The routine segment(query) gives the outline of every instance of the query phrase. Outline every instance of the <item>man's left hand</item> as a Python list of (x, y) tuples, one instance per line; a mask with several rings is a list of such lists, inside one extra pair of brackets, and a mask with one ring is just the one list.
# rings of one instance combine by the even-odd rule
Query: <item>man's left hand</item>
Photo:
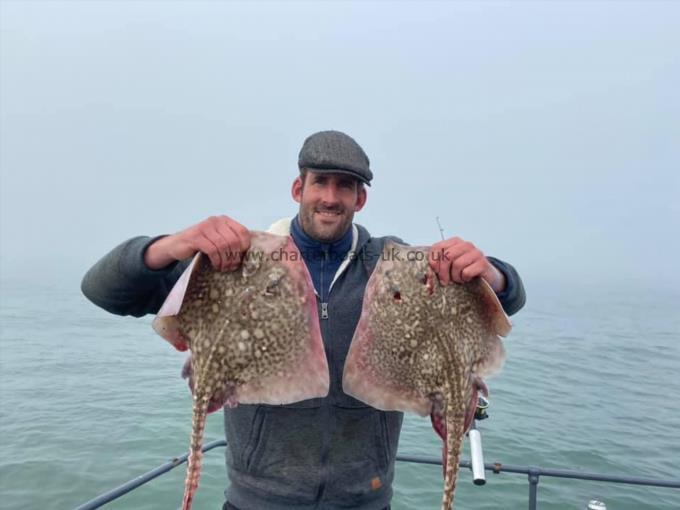
[(497, 268), (493, 266), (482, 252), (473, 244), (458, 237), (454, 237), (434, 244), (430, 250), (429, 259), (430, 266), (437, 275), (442, 285), (447, 285), (451, 282), (462, 283), (467, 282), (478, 276), (486, 280), (496, 293), (500, 293), (505, 289), (506, 283), (504, 275)]

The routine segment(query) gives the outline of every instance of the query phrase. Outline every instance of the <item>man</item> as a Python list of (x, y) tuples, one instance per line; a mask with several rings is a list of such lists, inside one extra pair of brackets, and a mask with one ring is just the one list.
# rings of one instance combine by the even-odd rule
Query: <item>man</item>
[[(299, 156), (300, 175), (293, 182), (291, 193), (300, 210), (293, 220), (280, 220), (269, 231), (291, 236), (303, 255), (315, 286), (322, 334), (330, 371), (330, 395), (285, 406), (247, 405), (224, 409), (225, 431), (228, 443), (227, 464), (230, 482), (225, 510), (341, 509), (381, 510), (389, 508), (397, 447), (403, 413), (378, 411), (343, 393), (341, 384), (343, 366), (360, 313), (365, 286), (388, 238), (372, 238), (363, 227), (353, 224), (353, 215), (364, 207), (372, 176), (368, 158), (361, 147), (349, 136), (333, 130), (312, 134), (304, 143)], [(173, 285), (197, 250), (206, 254), (215, 268), (225, 271), (236, 269), (251, 240), (247, 228), (227, 216), (211, 217), (176, 234), (157, 238), (137, 237), (123, 243), (103, 258), (83, 277), (83, 293), (96, 304), (113, 313), (138, 316), (157, 312)], [(466, 282), (480, 275), (492, 286), (508, 315), (522, 308), (525, 298), (521, 280), (511, 265), (486, 256), (472, 244), (454, 237), (435, 244), (430, 263), (442, 284)]]

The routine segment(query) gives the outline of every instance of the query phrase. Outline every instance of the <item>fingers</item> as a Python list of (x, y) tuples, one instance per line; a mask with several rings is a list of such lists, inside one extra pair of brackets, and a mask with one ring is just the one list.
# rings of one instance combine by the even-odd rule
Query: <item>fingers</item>
[(432, 246), (429, 259), (430, 266), (437, 275), (442, 285), (447, 285), (451, 282), (462, 283), (467, 282), (478, 276), (482, 275), (487, 269), (489, 263), (483, 253), (470, 242), (455, 237), (453, 238), (439, 242)]
[(463, 242), (459, 237), (454, 237), (434, 244), (431, 249), (429, 258), (430, 266), (435, 274), (437, 274), (439, 280), (442, 285), (448, 285), (451, 280), (451, 264), (453, 260), (452, 255), (452, 250), (457, 250), (457, 247)]
[(478, 261), (465, 267), (461, 272), (461, 279), (463, 282), (467, 282), (483, 274), (486, 268), (487, 263), (486, 260), (478, 260)]
[(212, 266), (216, 269), (220, 270), (223, 264), (221, 251), (217, 244), (213, 240), (209, 234), (199, 231), (194, 236), (192, 246), (195, 250), (203, 253), (209, 257)]
[(464, 242), (459, 238), (455, 237), (434, 244), (431, 249), (429, 258), (430, 266), (438, 278), (441, 285), (448, 285), (452, 280), (451, 266), (454, 259), (452, 254), (458, 254), (459, 246)]
[(173, 254), (175, 259), (181, 260), (190, 256), (199, 251), (207, 255), (213, 267), (219, 271), (233, 270), (240, 266), (244, 253), (250, 248), (250, 232), (242, 225), (227, 216), (213, 216), (177, 234), (177, 239)]
[(206, 253), (210, 257), (214, 267), (222, 271), (236, 269), (240, 265), (243, 255), (250, 246), (250, 232), (242, 225), (227, 216), (214, 216), (202, 222), (201, 232), (214, 246), (216, 253), (214, 258), (211, 253)]
[[(216, 224), (211, 223), (205, 227), (204, 234), (205, 238), (209, 240), (214, 248), (216, 254), (219, 259), (219, 265), (212, 264), (215, 268), (221, 271), (224, 271), (231, 268), (233, 255), (233, 249), (235, 245), (230, 236), (226, 236), (218, 229)], [(209, 257), (212, 253), (208, 253)]]
[(250, 247), (250, 240), (251, 236), (250, 232), (246, 227), (235, 221), (225, 216), (225, 217), (229, 222), (229, 226), (236, 236), (239, 242), (240, 252), (245, 253)]
[(231, 255), (227, 261), (226, 270), (234, 270), (240, 265), (243, 255), (250, 247), (250, 232), (244, 226), (233, 220), (223, 215), (225, 230), (224, 237), (228, 240), (230, 249), (229, 254)]
[(442, 256), (444, 252), (441, 248), (438, 248), (438, 244), (433, 245), (429, 253), (428, 259), (429, 265), (431, 269), (438, 277), (443, 286), (447, 284), (442, 281), (443, 277), (439, 276)]

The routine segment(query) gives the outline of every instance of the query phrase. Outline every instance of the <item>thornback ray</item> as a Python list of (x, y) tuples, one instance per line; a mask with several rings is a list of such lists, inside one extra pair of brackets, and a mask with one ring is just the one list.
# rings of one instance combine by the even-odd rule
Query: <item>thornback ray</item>
[(506, 356), (500, 337), (509, 334), (511, 325), (491, 287), (480, 277), (467, 283), (442, 286), (431, 271), (428, 264), (429, 247), (410, 247), (388, 242), (378, 263), (367, 284), (361, 315), (350, 346), (343, 373), (343, 390), (348, 394), (378, 409), (413, 412), (423, 416), (430, 415), (435, 429), (444, 439), (444, 491), (441, 510), (452, 508), (462, 440), (473, 419), (478, 392), (488, 393), (482, 378), (499, 371)]
[(232, 272), (221, 272), (214, 269), (206, 255), (197, 254), (171, 291), (153, 323), (153, 329), (179, 350), (190, 350), (191, 354), (182, 371), (193, 393), (193, 420), (183, 506), (183, 510), (190, 510), (200, 475), (204, 426), (207, 414), (225, 405), (232, 407), (242, 403), (287, 404), (307, 399), (327, 396), (329, 388), (329, 372), (319, 327), (316, 300), (311, 279), (300, 253), (289, 237), (252, 231), (250, 248), (238, 269)]

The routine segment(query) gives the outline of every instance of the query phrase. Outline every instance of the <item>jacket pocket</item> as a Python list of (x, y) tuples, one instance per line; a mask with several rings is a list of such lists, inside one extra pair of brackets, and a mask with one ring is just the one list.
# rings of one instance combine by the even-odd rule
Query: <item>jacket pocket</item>
[(332, 460), (331, 473), (326, 493), (326, 499), (331, 504), (348, 508), (363, 507), (367, 502), (381, 497), (383, 491), (388, 490), (392, 480), (388, 451), (388, 441), (385, 433), (386, 427), (382, 412), (369, 407), (335, 407), (335, 424), (332, 430), (331, 444), (332, 448), (330, 456)]
[(313, 504), (319, 488), (321, 473), (309, 468), (320, 464), (322, 446), (322, 421), (319, 408), (291, 408), (287, 406), (260, 405), (257, 409), (251, 430), (243, 454), (240, 472), (235, 475), (239, 478), (231, 481), (246, 487), (251, 491), (294, 505)]

